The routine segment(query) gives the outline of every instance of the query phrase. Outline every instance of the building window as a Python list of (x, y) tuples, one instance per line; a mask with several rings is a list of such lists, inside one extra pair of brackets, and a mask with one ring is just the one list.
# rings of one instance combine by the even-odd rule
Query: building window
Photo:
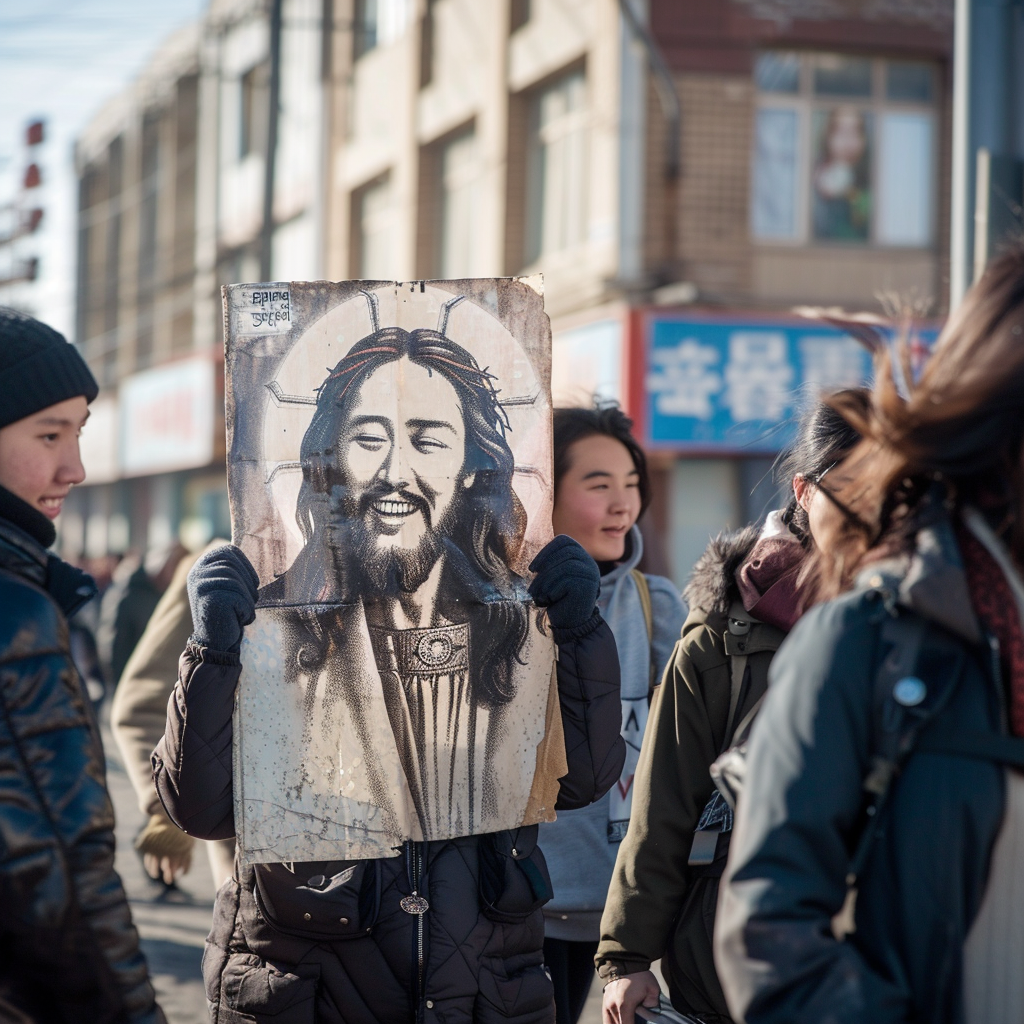
[(135, 359), (137, 369), (148, 367), (152, 362), (154, 350), (154, 306), (157, 288), (158, 238), (158, 218), (160, 187), (160, 115), (151, 112), (144, 115), (142, 127), (138, 265), (138, 276), (136, 302), (137, 330)]
[(758, 95), (754, 134), (751, 215), (752, 236), (765, 241), (844, 243), (923, 247), (933, 242), (934, 222), (936, 123), (936, 73), (930, 64), (824, 54), (773, 52), (760, 53), (754, 69)]
[(395, 215), (390, 177), (384, 177), (364, 187), (354, 194), (355, 262), (359, 278), (369, 280), (390, 280), (396, 276), (393, 257), (395, 237)]
[(268, 85), (269, 67), (267, 62), (261, 62), (244, 73), (240, 80), (241, 97), (239, 131), (239, 159), (243, 159), (251, 154), (261, 154), (265, 148), (265, 142), (268, 125)]
[(586, 238), (586, 196), (588, 135), (587, 126), (586, 79), (582, 70), (563, 77), (549, 87), (537, 93), (531, 104), (527, 159), (527, 184), (526, 263), (532, 263), (541, 257), (573, 248)]
[(412, 0), (356, 0), (355, 5), (354, 30), (353, 40), (356, 59), (378, 46), (386, 46), (400, 39), (404, 34), (409, 24), (413, 9)]
[(478, 205), (480, 172), (477, 139), (474, 131), (470, 130), (457, 136), (442, 146), (439, 164), (440, 194), (439, 270), (442, 278), (463, 278), (477, 273), (479, 236)]

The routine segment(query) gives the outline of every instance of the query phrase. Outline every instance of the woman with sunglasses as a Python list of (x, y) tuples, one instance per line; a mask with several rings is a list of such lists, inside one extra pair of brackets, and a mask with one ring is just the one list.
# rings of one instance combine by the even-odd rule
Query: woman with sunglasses
[[(708, 1022), (729, 1022), (727, 1007), (713, 965), (711, 935), (718, 884), (725, 863), (728, 841), (715, 832), (695, 837), (715, 788), (708, 767), (754, 716), (767, 687), (768, 665), (803, 608), (801, 569), (819, 536), (834, 531), (839, 515), (825, 493), (826, 477), (860, 438), (826, 402), (817, 402), (806, 414), (792, 448), (778, 461), (778, 477), (792, 489), (787, 507), (769, 514), (764, 524), (716, 537), (695, 567), (685, 593), (690, 613), (653, 703), (634, 784), (633, 808), (628, 832), (620, 848), (604, 912), (596, 961), (604, 987), (604, 1024), (632, 1024), (637, 1006), (657, 1006), (660, 988), (649, 966), (660, 958), (674, 1008)], [(864, 391), (841, 392), (851, 403), (865, 403)]]
[(753, 733), (718, 917), (716, 960), (732, 1014), (750, 1024), (905, 1024), (1017, 1024), (1024, 1019), (1024, 972), (1020, 965), (1024, 920), (1019, 895), (1024, 889), (1024, 537), (1024, 245), (1018, 244), (993, 261), (947, 324), (917, 385), (900, 390), (884, 355), (868, 411), (836, 405), (865, 440), (825, 482), (841, 521), (820, 544), (819, 594), (836, 597), (805, 615), (772, 666), (770, 693)]

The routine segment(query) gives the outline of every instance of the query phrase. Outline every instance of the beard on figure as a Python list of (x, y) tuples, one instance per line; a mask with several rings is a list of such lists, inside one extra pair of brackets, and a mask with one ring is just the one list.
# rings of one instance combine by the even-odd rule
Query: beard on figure
[[(325, 537), (333, 554), (344, 589), (362, 601), (389, 720), (425, 840), (445, 835), (453, 825), (459, 832), (472, 833), (484, 796), (484, 760), (481, 740), (486, 737), (490, 712), (473, 701), (469, 680), (471, 632), (469, 622), (449, 622), (436, 606), (440, 578), (435, 579), (428, 595), (418, 595), (435, 572), (443, 576), (445, 566), (438, 564), (445, 550), (445, 534), (455, 517), (446, 514), (438, 524), (431, 523), (431, 499), (381, 480), (356, 496), (351, 488), (333, 487), (332, 511)], [(402, 520), (422, 515), (425, 527), (414, 548), (386, 542), (400, 540)], [(398, 628), (398, 605), (414, 604), (419, 628)]]
[[(394, 600), (414, 593), (425, 584), (445, 549), (443, 534), (450, 523), (443, 521), (434, 527), (429, 499), (409, 491), (400, 490), (388, 482), (380, 480), (356, 496), (349, 487), (335, 486), (332, 490), (330, 515), (325, 531), (327, 544), (336, 567), (338, 590), (346, 596), (357, 595), (366, 603)], [(401, 527), (381, 522), (385, 517), (392, 518), (422, 516), (426, 526), (416, 546), (412, 548), (384, 542), (390, 536), (398, 540)], [(402, 511), (388, 516), (388, 509), (397, 508)]]

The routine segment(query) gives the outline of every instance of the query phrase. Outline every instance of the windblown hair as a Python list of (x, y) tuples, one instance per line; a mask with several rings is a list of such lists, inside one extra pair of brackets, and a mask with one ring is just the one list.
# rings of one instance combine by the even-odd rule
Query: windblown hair
[(805, 548), (810, 546), (811, 540), (808, 513), (797, 501), (792, 488), (792, 480), (800, 474), (816, 486), (825, 474), (848, 456), (861, 440), (861, 435), (840, 413), (833, 403), (847, 403), (863, 415), (867, 413), (870, 403), (870, 392), (865, 388), (842, 389), (819, 399), (807, 409), (801, 419), (795, 440), (776, 460), (774, 468), (776, 482), (789, 489), (790, 499), (782, 514), (782, 520)]
[(907, 549), (937, 488), (948, 508), (974, 502), (986, 513), (1020, 565), (1024, 560), (1024, 243), (1015, 243), (994, 259), (949, 320), (918, 382), (914, 383), (906, 338), (896, 348), (895, 358), (886, 351), (877, 357), (876, 384), (866, 411), (839, 395), (834, 407), (865, 438), (828, 485), (828, 494), (845, 513), (845, 527), (821, 562), (819, 596), (829, 597), (848, 586), (865, 563)]
[[(299, 449), (303, 476), (295, 514), (306, 545), (287, 575), (296, 574), (303, 593), (317, 595), (335, 590), (339, 582), (331, 549), (331, 528), (338, 506), (336, 495), (349, 485), (339, 458), (338, 440), (348, 421), (352, 404), (366, 379), (379, 368), (405, 358), (450, 382), (458, 397), (466, 432), (466, 457), (461, 472), (463, 480), (473, 473), (472, 485), (458, 487), (454, 516), (442, 541), (446, 569), (439, 592), (440, 610), (452, 621), (471, 620), (471, 670), (478, 695), (499, 705), (514, 697), (513, 671), (527, 637), (529, 617), (525, 582), (510, 568), (519, 554), (526, 528), (526, 513), (512, 487), (514, 459), (505, 436), (509, 425), (491, 374), (480, 368), (473, 356), (438, 330), (390, 327), (377, 330), (357, 343), (332, 370), (318, 391), (316, 410)], [(357, 601), (360, 595), (345, 593), (342, 580), (338, 598), (341, 604)]]
[(638, 487), (641, 499), (640, 516), (645, 511), (651, 500), (650, 483), (645, 454), (632, 433), (633, 421), (614, 403), (599, 403), (596, 399), (593, 407), (562, 407), (553, 410), (554, 475), (556, 500), (561, 481), (570, 468), (570, 450), (573, 443), (592, 436), (606, 436), (618, 441), (626, 448), (630, 455), (638, 475)]

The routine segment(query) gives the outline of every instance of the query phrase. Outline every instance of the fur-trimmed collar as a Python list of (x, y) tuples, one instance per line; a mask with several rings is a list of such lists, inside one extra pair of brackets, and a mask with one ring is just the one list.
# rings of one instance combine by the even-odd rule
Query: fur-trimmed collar
[(737, 531), (721, 533), (711, 541), (708, 547), (694, 566), (684, 592), (684, 597), (691, 611), (698, 609), (707, 614), (718, 612), (726, 613), (739, 592), (735, 579), (735, 572), (743, 563), (757, 542), (760, 531), (758, 525), (751, 525)]

